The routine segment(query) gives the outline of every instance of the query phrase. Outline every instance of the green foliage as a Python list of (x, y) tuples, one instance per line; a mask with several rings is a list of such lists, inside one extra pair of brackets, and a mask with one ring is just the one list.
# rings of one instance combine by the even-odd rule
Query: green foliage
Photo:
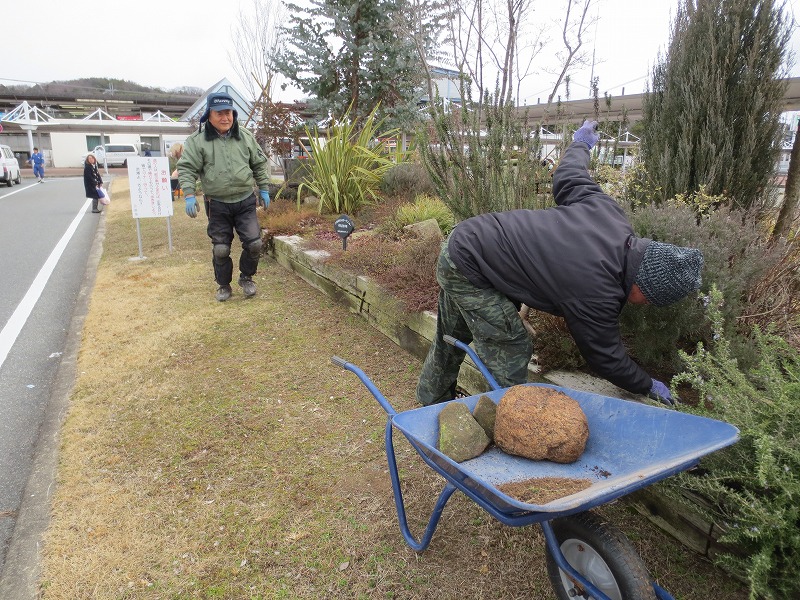
[(676, 195), (696, 192), (703, 184), (710, 195), (726, 194), (739, 209), (749, 209), (764, 196), (777, 156), (781, 131), (779, 118), (783, 108), (788, 51), (792, 23), (783, 4), (774, 0), (682, 0), (678, 10), (667, 56), (654, 67), (652, 86), (643, 103), (642, 154), (657, 202), (663, 201)]
[(415, 197), (420, 194), (435, 194), (434, 188), (426, 171), (422, 164), (418, 162), (404, 162), (396, 165), (386, 172), (381, 185), (381, 189), (383, 193), (389, 196), (394, 196)]
[(446, 111), (443, 105), (433, 103), (430, 110), (431, 119), (427, 127), (418, 132), (420, 154), (437, 194), (460, 220), (483, 213), (523, 208), (540, 208), (552, 205), (549, 170), (541, 163), (541, 148), (538, 135), (530, 135), (530, 126), (515, 113), (513, 105), (486, 94), (476, 106), (471, 103), (467, 87), (462, 84), (462, 97), (466, 97), (469, 109)]
[(741, 440), (732, 447), (711, 455), (704, 460), (702, 474), (685, 473), (671, 480), (671, 485), (697, 492), (711, 501), (710, 517), (726, 526), (720, 541), (743, 551), (724, 554), (717, 560), (727, 567), (745, 576), (750, 584), (750, 599), (763, 598), (778, 600), (800, 597), (800, 477), (800, 354), (780, 337), (755, 327), (753, 336), (759, 359), (753, 370), (743, 371), (736, 360), (724, 331), (722, 295), (715, 287), (711, 290), (708, 314), (715, 340), (708, 348), (701, 343), (693, 356), (681, 353), (687, 370), (673, 381), (673, 386), (680, 382), (689, 383), (700, 393), (701, 403), (693, 412), (730, 422), (741, 430)]
[[(298, 188), (298, 199), (302, 196), (303, 189), (307, 189), (320, 199), (319, 212), (357, 214), (365, 206), (375, 201), (383, 175), (396, 164), (385, 151), (385, 141), (375, 142), (382, 122), (376, 122), (374, 109), (364, 122), (360, 130), (356, 130), (356, 123), (349, 121), (347, 113), (341, 121), (334, 123), (328, 131), (327, 141), (321, 138), (316, 128), (312, 131), (306, 130), (312, 148), (313, 160), (308, 167), (309, 173)], [(383, 138), (391, 137), (397, 131), (388, 131), (382, 134)], [(402, 159), (401, 153), (392, 157), (396, 160)]]
[[(758, 357), (750, 336), (751, 324), (772, 324), (788, 339), (796, 338), (799, 316), (796, 298), (800, 292), (798, 280), (798, 259), (793, 245), (782, 242), (770, 244), (756, 221), (744, 212), (722, 208), (698, 219), (698, 207), (693, 203), (670, 201), (659, 206), (648, 204), (628, 213), (636, 235), (660, 241), (698, 248), (703, 251), (705, 263), (701, 290), (708, 290), (715, 284), (727, 298), (723, 310), (727, 337), (730, 341), (732, 352), (742, 365), (753, 364)], [(686, 298), (680, 302), (664, 307), (626, 305), (621, 316), (621, 329), (630, 353), (649, 368), (659, 368), (676, 372), (680, 365), (677, 350), (690, 350), (699, 341), (709, 342), (711, 333), (706, 324), (703, 309), (694, 298)], [(704, 205), (709, 196), (695, 196)]]
[(425, 194), (416, 197), (413, 203), (407, 203), (400, 206), (397, 211), (396, 215), (396, 219), (400, 227), (432, 219), (436, 220), (440, 229), (445, 236), (449, 234), (455, 224), (455, 220), (451, 211), (439, 198)]
[(310, 97), (309, 105), (320, 118), (349, 111), (353, 119), (362, 119), (377, 105), (381, 105), (381, 114), (393, 127), (416, 122), (416, 109), (423, 82), (424, 74), (413, 38), (399, 33), (399, 18), (408, 11), (406, 0), (310, 0), (310, 6), (287, 5), (291, 20), (282, 30), (285, 46), (275, 61), (275, 69)]
[(647, 94), (643, 106), (642, 156), (653, 188), (659, 190), (658, 202), (680, 194), (694, 193), (704, 184), (711, 195), (726, 194), (738, 208), (748, 209), (764, 196), (779, 151), (780, 119), (786, 85), (781, 79), (787, 72), (786, 60), (792, 24), (782, 5), (773, 0), (683, 0), (679, 7), (667, 56), (653, 70), (652, 91)]

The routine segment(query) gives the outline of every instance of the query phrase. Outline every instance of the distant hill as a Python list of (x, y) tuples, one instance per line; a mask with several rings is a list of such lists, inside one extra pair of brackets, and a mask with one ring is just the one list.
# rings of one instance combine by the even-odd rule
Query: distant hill
[(66, 81), (56, 81), (42, 84), (28, 85), (0, 86), (0, 94), (19, 95), (32, 94), (56, 97), (72, 97), (79, 96), (91, 98), (105, 98), (112, 97), (120, 99), (130, 99), (140, 97), (176, 96), (198, 98), (205, 92), (202, 88), (187, 86), (166, 90), (158, 87), (148, 87), (129, 81), (111, 78), (84, 78)]

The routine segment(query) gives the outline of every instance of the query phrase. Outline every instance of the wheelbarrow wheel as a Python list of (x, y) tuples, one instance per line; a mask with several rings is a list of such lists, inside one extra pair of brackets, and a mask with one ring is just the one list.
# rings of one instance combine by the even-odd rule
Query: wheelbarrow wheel
[[(655, 600), (656, 596), (646, 567), (628, 539), (621, 531), (591, 512), (585, 512), (572, 516), (554, 520), (552, 526), (562, 552), (568, 563), (600, 590), (613, 600)], [(550, 580), (557, 597), (561, 600), (587, 599), (592, 598), (562, 570), (561, 570), (548, 551), (547, 556), (547, 569)]]

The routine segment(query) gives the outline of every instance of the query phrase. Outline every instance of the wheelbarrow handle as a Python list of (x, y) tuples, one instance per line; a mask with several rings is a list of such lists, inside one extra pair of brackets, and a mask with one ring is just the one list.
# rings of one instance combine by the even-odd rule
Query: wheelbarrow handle
[(475, 364), (486, 380), (492, 390), (499, 390), (501, 387), (477, 354), (471, 347), (450, 335), (444, 335), (443, 340), (447, 343), (465, 352)]
[(390, 403), (378, 389), (369, 377), (357, 366), (337, 356), (334, 356), (330, 359), (333, 364), (351, 372), (356, 375), (372, 394), (389, 416), (394, 416), (397, 412)]

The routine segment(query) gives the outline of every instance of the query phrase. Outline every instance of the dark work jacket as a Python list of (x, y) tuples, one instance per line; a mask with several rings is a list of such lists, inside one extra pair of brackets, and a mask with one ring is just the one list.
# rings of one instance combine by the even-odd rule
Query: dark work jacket
[(585, 143), (575, 142), (568, 148), (554, 173), (553, 184), (556, 207), (540, 210), (516, 210), (478, 215), (459, 223), (450, 236), (448, 246), (451, 259), (470, 282), (481, 288), (495, 288), (516, 303), (522, 302), (538, 310), (563, 317), (583, 357), (594, 371), (614, 384), (633, 393), (648, 393), (652, 382), (651, 377), (629, 357), (622, 343), (619, 331), (619, 317), (633, 284), (649, 239), (636, 238), (623, 209), (588, 175), (589, 149)]
[(86, 195), (87, 198), (99, 198), (97, 187), (102, 185), (103, 181), (99, 173), (97, 166), (86, 162), (84, 166), (84, 183)]

